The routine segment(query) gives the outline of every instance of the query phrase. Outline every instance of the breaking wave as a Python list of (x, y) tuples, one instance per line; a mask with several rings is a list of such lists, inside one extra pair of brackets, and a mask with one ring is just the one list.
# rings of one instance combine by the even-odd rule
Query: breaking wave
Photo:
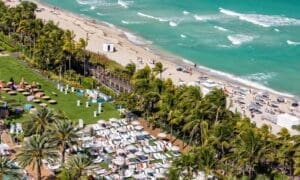
[(156, 20), (162, 22), (168, 22), (168, 20), (163, 18), (157, 17), (150, 15), (139, 12), (137, 14), (142, 17), (143, 17)]
[(270, 15), (252, 14), (246, 14), (240, 13), (225, 9), (221, 8), (219, 8), (220, 12), (226, 15), (234, 17), (238, 17), (240, 20), (244, 21), (257, 25), (264, 27), (279, 26), (285, 26), (296, 25), (300, 25), (300, 20), (298, 19), (290, 18), (282, 16), (274, 15)]
[(235, 45), (242, 45), (243, 43), (247, 43), (253, 41), (254, 37), (252, 36), (245, 35), (241, 34), (237, 34), (235, 35), (231, 35), (227, 36), (228, 40), (231, 41), (232, 44)]
[(214, 26), (214, 28), (220, 30), (221, 31), (225, 31), (223, 32), (229, 31), (229, 30), (220, 26)]
[(287, 40), (287, 44), (290, 45), (294, 45), (295, 46), (300, 45), (300, 42), (290, 41), (292, 40)]

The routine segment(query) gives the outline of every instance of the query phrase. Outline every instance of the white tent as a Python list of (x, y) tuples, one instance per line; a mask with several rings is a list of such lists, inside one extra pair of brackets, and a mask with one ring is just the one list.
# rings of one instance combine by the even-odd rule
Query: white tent
[(103, 51), (106, 52), (114, 52), (115, 51), (115, 47), (114, 44), (108, 43), (104, 43), (103, 46)]
[(290, 130), (292, 129), (292, 126), (296, 125), (300, 125), (300, 119), (298, 117), (290, 115), (291, 114), (284, 113), (286, 114), (281, 114), (277, 116), (277, 125), (282, 126), (280, 127), (284, 127)]

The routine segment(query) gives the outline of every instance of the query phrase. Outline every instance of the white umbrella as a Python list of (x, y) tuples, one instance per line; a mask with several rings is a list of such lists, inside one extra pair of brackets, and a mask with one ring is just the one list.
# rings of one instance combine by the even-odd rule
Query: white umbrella
[(134, 121), (130, 124), (135, 125), (140, 125), (140, 122), (138, 121)]
[(142, 173), (132, 176), (136, 179), (146, 179), (147, 177), (143, 174)]
[(119, 165), (117, 166), (121, 166), (124, 165), (125, 161), (124, 158), (118, 156), (117, 158), (112, 160), (114, 164)]
[(143, 156), (145, 154), (143, 152), (139, 151), (134, 154), (138, 156)]
[(159, 133), (157, 136), (160, 138), (166, 138), (167, 136), (167, 134), (163, 133)]
[(137, 149), (136, 146), (132, 145), (130, 145), (125, 148), (127, 151), (136, 150)]
[(134, 128), (139, 131), (143, 130), (143, 127), (139, 125)]
[(116, 151), (118, 155), (123, 154), (125, 154), (127, 152), (123, 149), (117, 149), (117, 151)]
[(135, 159), (137, 157), (133, 154), (128, 154), (127, 157), (129, 159)]

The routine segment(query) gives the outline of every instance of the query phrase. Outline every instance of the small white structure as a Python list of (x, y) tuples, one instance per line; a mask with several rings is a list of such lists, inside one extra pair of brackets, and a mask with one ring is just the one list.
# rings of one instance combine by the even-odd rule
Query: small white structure
[(84, 126), (84, 124), (83, 119), (79, 119), (78, 122), (78, 128), (82, 129)]
[(288, 130), (292, 130), (292, 126), (296, 125), (300, 125), (300, 119), (298, 117), (290, 115), (291, 114), (284, 113), (286, 114), (281, 114), (277, 116), (277, 125), (279, 125), (279, 126), (287, 128)]
[(79, 107), (81, 103), (80, 104), (80, 100), (77, 100), (77, 106)]
[(114, 44), (110, 43), (104, 43), (103, 46), (103, 51), (106, 52), (115, 52), (115, 48)]

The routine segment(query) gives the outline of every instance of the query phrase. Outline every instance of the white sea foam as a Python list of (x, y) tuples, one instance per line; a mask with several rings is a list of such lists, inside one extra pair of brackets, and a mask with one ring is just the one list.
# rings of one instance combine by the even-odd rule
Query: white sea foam
[(178, 25), (176, 22), (172, 21), (170, 21), (169, 24), (171, 27), (174, 27)]
[(145, 17), (151, 19), (157, 20), (161, 22), (168, 22), (168, 20), (163, 18), (157, 17), (150, 15), (139, 12), (137, 14), (142, 17)]
[(76, 0), (78, 4), (86, 5), (90, 3), (88, 1), (80, 0)]
[(187, 36), (183, 34), (181, 34), (180, 37), (182, 38), (186, 38)]
[(90, 10), (92, 10), (96, 9), (96, 6), (92, 6), (91, 5)]
[(99, 16), (104, 16), (104, 14), (97, 12), (96, 14)]
[(198, 66), (199, 68), (207, 71), (213, 74), (215, 74), (219, 76), (224, 78), (224, 77), (235, 81), (246, 85), (254, 88), (271, 92), (275, 94), (281, 95), (287, 97), (294, 97), (293, 95), (286, 93), (279, 92), (270, 88), (266, 87), (266, 86), (261, 84), (257, 82), (254, 82), (249, 80), (244, 77), (238, 77), (234, 75), (227, 73), (215, 70), (202, 66)]
[(137, 21), (133, 21), (122, 20), (120, 21), (124, 24), (130, 25), (128, 24), (141, 24), (144, 22)]
[(275, 15), (270, 15), (252, 14), (246, 14), (240, 13), (225, 9), (221, 8), (219, 8), (220, 12), (224, 14), (229, 16), (238, 17), (240, 20), (250, 22), (250, 23), (264, 27), (279, 26), (285, 26), (296, 25), (300, 25), (300, 20), (298, 19)]
[(236, 35), (231, 35), (227, 36), (228, 40), (231, 41), (232, 44), (235, 45), (241, 45), (241, 44), (253, 41), (254, 37), (246, 35), (240, 34), (234, 34)]
[(223, 48), (230, 48), (232, 46), (222, 44), (218, 44), (217, 46)]
[(294, 45), (295, 46), (300, 45), (300, 42), (290, 41), (292, 40), (287, 40), (287, 44), (290, 45)]
[(118, 0), (118, 4), (122, 7), (126, 9), (130, 6), (129, 5), (133, 3), (133, 1), (128, 1)]
[(183, 11), (183, 14), (186, 15), (190, 14), (191, 13), (187, 11)]
[(220, 30), (221, 31), (225, 31), (223, 32), (229, 31), (229, 30), (220, 26), (214, 26), (214, 28)]
[(213, 15), (194, 15), (195, 20), (205, 22), (209, 20), (213, 20), (219, 18), (217, 16)]
[(147, 42), (143, 40), (139, 37), (138, 37), (133, 34), (129, 32), (123, 32), (124, 34), (127, 38), (127, 39), (135, 44), (140, 45), (145, 45), (150, 43), (152, 42)]
[(244, 78), (248, 80), (257, 82), (261, 83), (265, 85), (268, 85), (268, 81), (276, 76), (277, 74), (273, 72), (263, 73), (265, 72), (261, 72), (257, 73), (251, 74), (247, 76), (244, 76)]
[(276, 28), (273, 30), (276, 32), (280, 32), (280, 30)]

